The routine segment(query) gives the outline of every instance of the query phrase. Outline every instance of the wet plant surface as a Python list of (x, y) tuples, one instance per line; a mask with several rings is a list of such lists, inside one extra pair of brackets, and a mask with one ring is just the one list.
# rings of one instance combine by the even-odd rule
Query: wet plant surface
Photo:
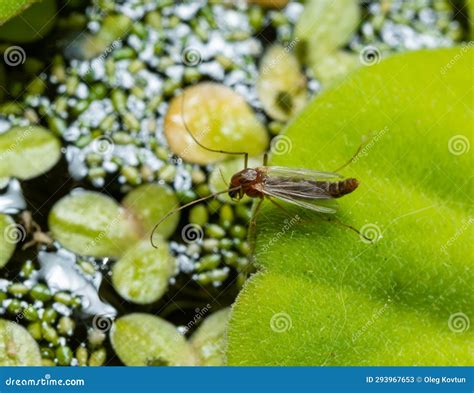
[[(369, 68), (397, 52), (455, 46), (468, 38), (468, 21), (462, 5), (452, 6), (448, 1), (332, 1), (284, 2), (280, 8), (269, 8), (254, 2), (188, 1), (182, 2), (125, 0), (71, 1), (60, 7), (51, 0), (46, 0), (0, 26), (0, 40), (4, 63), (0, 64), (0, 226), (0, 295), (1, 333), (12, 346), (0, 347), (0, 364), (87, 365), (224, 365), (225, 331), (230, 309), (247, 279), (255, 273), (252, 235), (249, 231), (252, 201), (248, 198), (237, 204), (224, 194), (168, 217), (152, 236), (153, 226), (168, 212), (191, 201), (227, 188), (231, 176), (242, 168), (243, 160), (204, 150), (191, 139), (186, 124), (198, 140), (209, 148), (249, 152), (252, 167), (260, 165), (267, 150), (277, 159), (292, 150), (293, 142), (280, 132), (305, 108), (309, 101), (360, 68)], [(36, 33), (31, 38), (11, 35), (30, 11), (52, 22), (46, 26), (29, 23)], [(232, 350), (233, 363), (243, 363), (239, 351)], [(22, 330), (6, 320), (26, 327)], [(150, 235), (158, 247), (151, 246)]]

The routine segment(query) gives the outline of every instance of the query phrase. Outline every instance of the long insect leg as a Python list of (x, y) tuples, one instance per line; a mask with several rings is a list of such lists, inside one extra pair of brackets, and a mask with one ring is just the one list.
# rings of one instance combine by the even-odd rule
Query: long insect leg
[(265, 152), (263, 158), (263, 166), (267, 166), (268, 162), (268, 154), (269, 153)]
[(185, 99), (185, 93), (184, 89), (182, 93), (181, 108), (181, 118), (183, 122), (185, 130), (186, 130), (193, 140), (197, 145), (204, 149), (212, 152), (224, 154), (239, 155), (244, 155), (244, 164), (245, 170), (248, 166), (248, 153), (246, 152), (232, 152), (218, 149), (214, 149), (207, 147), (197, 140), (197, 139), (191, 131), (186, 121), (184, 113)]
[[(354, 227), (348, 224), (344, 223), (335, 217), (327, 218), (321, 215), (321, 216), (325, 221), (336, 224), (337, 225), (342, 226), (356, 233), (361, 237), (371, 242), (372, 242), (372, 240), (368, 238), (357, 229)], [(273, 198), (267, 197), (268, 200), (277, 207), (283, 211), (292, 219), (295, 217), (283, 206), (275, 200)], [(309, 222), (306, 220), (302, 220), (299, 222)]]
[(264, 199), (263, 198), (259, 199), (259, 200), (255, 206), (252, 217), (249, 223), (248, 239), (250, 246), (251, 251), (251, 255), (253, 255), (255, 250), (256, 242), (256, 219), (259, 212)]
[(345, 223), (334, 217), (330, 217), (332, 218), (325, 218), (326, 221), (337, 225), (342, 226), (356, 233), (359, 237), (363, 238), (372, 243), (372, 239), (367, 238), (366, 236), (357, 229), (354, 227), (350, 225)]
[(358, 147), (357, 149), (350, 159), (345, 163), (341, 166), (334, 170), (333, 172), (337, 173), (352, 163), (355, 159), (366, 144), (367, 143), (365, 139)]
[(294, 219), (294, 215), (290, 213), (291, 212), (271, 197), (267, 197), (268, 200), (274, 205), (285, 213), (290, 219)]

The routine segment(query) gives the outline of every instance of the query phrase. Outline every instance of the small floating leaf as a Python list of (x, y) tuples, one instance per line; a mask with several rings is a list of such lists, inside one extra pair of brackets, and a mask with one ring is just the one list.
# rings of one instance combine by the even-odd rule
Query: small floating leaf
[(24, 127), (15, 127), (0, 135), (0, 177), (16, 177), (23, 180), (32, 178), (41, 175), (53, 167), (58, 161), (60, 157), (60, 142), (53, 134), (46, 129), (36, 126), (26, 126)]
[(226, 340), (225, 335), (230, 313), (230, 308), (226, 308), (213, 314), (205, 319), (198, 329), (192, 336), (190, 340), (199, 359), (199, 364), (206, 366), (221, 366), (225, 364), (225, 348)]
[(16, 323), (2, 319), (0, 319), (0, 366), (41, 366), (41, 357), (39, 347), (34, 339), (24, 327)]
[(304, 55), (306, 62), (310, 64), (333, 52), (348, 42), (360, 22), (360, 11), (358, 1), (354, 0), (307, 0), (305, 8), (295, 28), (295, 37), (303, 43)]
[[(172, 151), (188, 162), (203, 164), (211, 163), (227, 158), (228, 155), (210, 152), (197, 145), (186, 130), (183, 121), (183, 115), (191, 132), (198, 141), (205, 146), (212, 149), (219, 149), (234, 152), (247, 152), (252, 155), (262, 154), (268, 143), (268, 136), (263, 125), (257, 118), (244, 98), (229, 88), (219, 84), (207, 82), (186, 89), (185, 93), (173, 99), (165, 118), (165, 134)], [(182, 105), (183, 95), (186, 100)]]
[(270, 8), (282, 8), (287, 5), (289, 0), (248, 0), (249, 3), (253, 4), (257, 4), (263, 7)]
[(102, 257), (106, 256), (115, 257), (121, 256), (126, 250), (138, 237), (136, 225), (126, 211), (112, 199), (97, 192), (84, 191), (71, 194), (59, 200), (53, 207), (48, 219), (50, 229), (54, 238), (67, 248), (81, 255), (88, 255), (96, 257)]
[[(235, 159), (216, 164), (212, 171), (209, 179), (209, 183), (211, 192), (217, 192), (222, 191), (229, 188), (231, 178), (235, 174), (240, 171), (244, 169), (244, 158)], [(262, 165), (262, 157), (250, 157), (248, 163), (249, 167), (257, 167)], [(226, 194), (222, 194), (218, 196), (220, 200), (233, 203), (232, 199)], [(244, 196), (244, 200), (249, 197)]]
[(306, 78), (301, 71), (299, 62), (288, 48), (284, 48), (278, 45), (275, 45), (268, 49), (264, 56), (260, 65), (257, 88), (258, 95), (267, 114), (275, 119), (283, 121), (287, 120), (303, 108), (307, 100)]
[(187, 366), (196, 364), (196, 358), (191, 346), (172, 324), (158, 317), (149, 314), (139, 313), (132, 313), (118, 319), (114, 324), (111, 330), (110, 338), (112, 346), (116, 353), (124, 364), (130, 366), (145, 366), (149, 365), (172, 366)]
[(9, 228), (13, 228), (15, 224), (13, 219), (9, 216), (4, 214), (0, 214), (0, 268), (4, 266), (8, 262), (14, 251), (17, 244), (8, 237), (9, 232)]
[[(136, 188), (127, 194), (122, 202), (123, 206), (129, 210), (134, 215), (146, 234), (149, 234), (159, 220), (172, 210), (179, 206), (178, 200), (175, 194), (171, 188), (165, 185), (151, 184), (146, 184)], [(178, 225), (180, 215), (177, 212), (161, 223), (156, 232), (166, 238), (172, 234)]]
[(110, 47), (117, 45), (129, 31), (132, 25), (132, 22), (130, 18), (124, 15), (115, 14), (105, 16), (102, 21), (102, 25), (99, 31), (95, 34), (81, 34), (81, 38), (71, 44), (66, 50), (66, 55), (72, 58), (91, 59), (105, 52), (110, 51)]
[(311, 67), (317, 79), (321, 81), (325, 88), (333, 83), (339, 80), (350, 72), (358, 68), (360, 63), (357, 55), (347, 52), (341, 50), (328, 55), (311, 64)]
[(115, 289), (123, 298), (129, 301), (140, 304), (148, 304), (157, 301), (166, 291), (168, 287), (168, 283), (175, 269), (175, 259), (169, 254), (168, 245), (164, 242), (158, 242), (158, 248), (154, 248), (148, 239), (142, 241), (131, 248), (117, 261), (113, 268), (112, 275), (112, 281)]

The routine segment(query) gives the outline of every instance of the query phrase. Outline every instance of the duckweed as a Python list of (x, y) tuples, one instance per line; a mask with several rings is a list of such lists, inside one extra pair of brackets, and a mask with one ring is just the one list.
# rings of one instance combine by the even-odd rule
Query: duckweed
[(120, 256), (125, 252), (127, 246), (137, 240), (138, 236), (134, 223), (126, 211), (110, 198), (102, 194), (95, 192), (84, 191), (66, 196), (57, 202), (53, 207), (48, 218), (49, 226), (54, 237), (67, 248), (81, 255), (88, 255), (97, 257), (106, 256)]
[(185, 161), (194, 163), (205, 164), (219, 161), (227, 157), (223, 154), (206, 151), (196, 143), (186, 129), (186, 125), (195, 138), (203, 145), (209, 148), (236, 152), (241, 151), (246, 151), (253, 155), (261, 154), (268, 146), (268, 136), (263, 125), (257, 118), (244, 98), (229, 88), (215, 83), (206, 82), (185, 89), (184, 93), (172, 100), (165, 118), (164, 131), (171, 150)]
[[(166, 214), (170, 211), (179, 206), (178, 200), (175, 194), (171, 188), (165, 185), (147, 184), (138, 187), (127, 194), (122, 202), (123, 206), (133, 214), (144, 231), (145, 235), (149, 235), (156, 223)], [(162, 223), (157, 230), (157, 233), (166, 238), (168, 238), (175, 230), (179, 221), (180, 213), (173, 215)]]
[(176, 263), (173, 257), (169, 253), (167, 244), (162, 241), (157, 241), (157, 248), (154, 248), (147, 239), (130, 248), (115, 264), (112, 271), (112, 281), (115, 288), (120, 295), (125, 299), (132, 302), (140, 304), (146, 304), (151, 303), (159, 299), (166, 291), (168, 287), (168, 283), (174, 272), (176, 267)]
[(187, 341), (177, 330), (175, 326), (161, 318), (152, 315), (140, 313), (132, 313), (118, 319), (113, 325), (110, 336), (112, 346), (117, 354), (125, 365), (134, 366), (144, 366), (152, 364), (159, 359), (162, 365), (179, 366), (188, 366), (196, 364), (196, 356), (191, 346)]
[(28, 331), (20, 325), (16, 323), (2, 319), (0, 319), (0, 366), (37, 366), (41, 365), (41, 356), (38, 344)]
[(191, 337), (190, 341), (199, 359), (199, 364), (206, 366), (221, 366), (225, 365), (225, 336), (227, 324), (230, 313), (230, 308), (226, 308), (212, 314), (212, 315), (205, 319), (194, 334)]

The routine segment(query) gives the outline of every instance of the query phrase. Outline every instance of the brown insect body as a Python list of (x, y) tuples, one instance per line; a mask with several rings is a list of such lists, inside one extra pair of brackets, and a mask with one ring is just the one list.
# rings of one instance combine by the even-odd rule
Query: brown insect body
[(315, 186), (325, 190), (330, 196), (334, 198), (338, 198), (348, 194), (354, 191), (358, 187), (359, 183), (357, 179), (353, 178), (350, 178), (335, 182), (323, 181), (319, 181), (313, 182)]
[(261, 186), (265, 183), (267, 177), (264, 171), (257, 169), (250, 168), (246, 168), (232, 176), (230, 184), (230, 188), (241, 187), (237, 190), (233, 191), (229, 191), (229, 197), (234, 198), (238, 195), (243, 196), (244, 194), (250, 197), (255, 198), (263, 198), (264, 196), (263, 191)]

